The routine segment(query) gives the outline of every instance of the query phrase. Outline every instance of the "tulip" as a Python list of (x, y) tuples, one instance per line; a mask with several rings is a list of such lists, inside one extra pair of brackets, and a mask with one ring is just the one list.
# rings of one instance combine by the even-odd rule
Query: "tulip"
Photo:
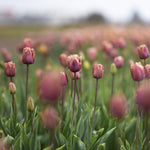
[(112, 88), (111, 95), (113, 95), (114, 87), (114, 78), (117, 71), (116, 65), (113, 63), (112, 62), (110, 70), (112, 75)]
[[(140, 85), (142, 86), (139, 86), (136, 92), (136, 104), (137, 104), (139, 109), (144, 111), (146, 115), (146, 126), (145, 130), (146, 136), (146, 142), (147, 150), (148, 150), (149, 136), (149, 130), (148, 123), (149, 115), (148, 115), (150, 111), (150, 98), (149, 100), (150, 96), (150, 86)], [(137, 144), (136, 144), (137, 146), (139, 145)], [(137, 132), (138, 134), (138, 129)]]
[(95, 114), (96, 109), (97, 95), (98, 83), (98, 79), (102, 78), (103, 74), (104, 69), (103, 71), (103, 65), (99, 64), (94, 64), (93, 67), (93, 71), (92, 69), (93, 75), (93, 77), (96, 78), (96, 86), (95, 95), (95, 99), (94, 110), (92, 118), (92, 127), (93, 129), (93, 125)]
[(55, 72), (50, 72), (42, 76), (41, 81), (39, 81), (39, 86), (38, 84), (39, 88), (38, 86), (39, 91), (38, 92), (42, 102), (47, 103), (56, 103), (58, 102), (58, 98), (60, 97), (61, 90), (61, 86), (58, 74)]
[(16, 92), (16, 87), (14, 83), (12, 82), (10, 82), (9, 85), (9, 90), (10, 94), (15, 94)]
[(117, 68), (119, 68), (123, 67), (124, 63), (124, 58), (121, 56), (117, 56), (119, 57), (115, 57), (114, 60), (114, 64), (115, 64)]
[(77, 55), (70, 55), (67, 59), (68, 68), (73, 72), (77, 72), (81, 70), (81, 66), (82, 62), (81, 57), (80, 57)]
[(89, 70), (90, 66), (90, 63), (89, 62), (85, 60), (83, 63), (83, 65), (84, 69)]
[(37, 47), (37, 51), (41, 54), (45, 56), (48, 55), (48, 48), (45, 44), (41, 44)]
[(145, 78), (150, 79), (150, 64), (146, 64), (148, 65), (145, 65), (144, 70), (145, 68)]
[(99, 64), (94, 64), (93, 67), (92, 74), (93, 72), (93, 77), (97, 79), (98, 79), (102, 78), (103, 74), (104, 69), (103, 71), (103, 65)]
[(16, 73), (15, 63), (13, 63), (12, 61), (4, 64), (4, 70), (7, 77), (8, 75), (11, 79), (12, 82), (12, 77), (14, 77)]
[(117, 44), (118, 48), (123, 49), (126, 47), (126, 43), (124, 39), (123, 38), (119, 38), (121, 39), (118, 39)]
[(146, 45), (144, 44), (142, 45), (141, 45), (138, 47), (137, 48), (138, 54), (140, 58), (141, 59), (145, 59), (149, 57), (149, 51)]
[[(73, 71), (72, 73), (69, 69), (69, 73), (72, 80), (75, 80), (75, 76)], [(78, 72), (76, 72), (76, 79), (80, 79), (80, 74), (81, 70)]]
[(97, 57), (97, 49), (94, 47), (92, 47), (87, 50), (87, 55), (89, 59), (89, 60), (93, 62)]
[(113, 95), (115, 96), (111, 96), (111, 98), (109, 102), (109, 106), (111, 115), (116, 118), (119, 119), (123, 118), (125, 115), (127, 111), (127, 102), (125, 96), (121, 95)]
[(67, 65), (67, 55), (63, 53), (59, 56), (59, 59), (62, 66), (66, 67)]
[(58, 114), (56, 110), (52, 107), (48, 107), (43, 110), (42, 111), (40, 114), (42, 122), (44, 126), (44, 128), (45, 128), (50, 131), (50, 141), (51, 149), (55, 149), (52, 147), (54, 146), (53, 143), (54, 145), (53, 140), (54, 136), (53, 132), (54, 134), (53, 129), (54, 131), (57, 126), (58, 126), (59, 122)]
[(33, 48), (27, 47), (23, 49), (23, 50), (22, 62), (25, 64), (33, 64), (35, 60), (35, 52)]
[(57, 126), (59, 122), (58, 115), (57, 111), (52, 107), (49, 107), (45, 108), (43, 111), (42, 109), (41, 115), (41, 119), (44, 126), (47, 130), (54, 130)]
[(25, 110), (25, 123), (26, 125), (27, 115), (27, 108), (28, 94), (28, 81), (29, 69), (29, 65), (34, 63), (35, 59), (35, 53), (34, 49), (29, 47), (26, 47), (23, 49), (22, 62), (27, 65), (26, 80), (26, 95)]
[(140, 81), (144, 79), (145, 75), (144, 67), (142, 66), (140, 62), (133, 64), (130, 66), (130, 70), (132, 77), (134, 81)]

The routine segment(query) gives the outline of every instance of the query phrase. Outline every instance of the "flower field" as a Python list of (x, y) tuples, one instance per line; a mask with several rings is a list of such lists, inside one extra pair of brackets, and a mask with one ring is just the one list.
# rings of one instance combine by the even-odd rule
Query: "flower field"
[[(120, 26), (93, 26), (85, 27), (78, 27), (70, 27), (41, 30), (37, 27), (38, 33), (34, 31), (33, 36), (27, 35), (23, 32), (16, 32), (16, 37), (14, 31), (9, 37), (4, 48), (1, 49), (0, 62), (0, 150), (94, 150), (150, 150), (150, 138), (149, 134), (150, 126), (149, 116), (150, 106), (150, 63), (149, 58), (150, 36), (150, 28), (146, 26), (130, 26), (126, 27)], [(0, 35), (6, 38), (10, 32), (3, 32)], [(15, 37), (17, 42), (9, 42), (14, 39)]]

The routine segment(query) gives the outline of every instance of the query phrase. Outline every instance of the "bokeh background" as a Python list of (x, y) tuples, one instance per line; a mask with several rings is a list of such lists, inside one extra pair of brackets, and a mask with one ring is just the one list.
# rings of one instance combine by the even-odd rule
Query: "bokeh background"
[(1, 0), (0, 3), (0, 48), (5, 47), (15, 49), (14, 44), (17, 44), (18, 40), (22, 40), (24, 37), (41, 36), (49, 31), (53, 30), (66, 28), (69, 26), (78, 26), (99, 25), (103, 24), (125, 26), (136, 24), (144, 25), (148, 26), (150, 22), (150, 9), (149, 11), (150, 1), (148, 0), (127, 0), (123, 1), (119, 0), (70, 0), (27, 0), (7, 0), (3, 1)]

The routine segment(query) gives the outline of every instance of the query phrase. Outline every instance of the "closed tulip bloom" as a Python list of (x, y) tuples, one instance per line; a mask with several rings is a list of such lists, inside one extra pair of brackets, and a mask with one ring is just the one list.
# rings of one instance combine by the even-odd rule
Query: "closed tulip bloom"
[(137, 64), (137, 61), (136, 63), (131, 65), (130, 67), (130, 71), (133, 79), (135, 81), (140, 81), (144, 79), (145, 75), (145, 73), (144, 68), (139, 61)]
[(12, 82), (10, 82), (9, 85), (9, 90), (10, 94), (15, 94), (16, 92), (16, 87), (14, 83)]
[(123, 49), (126, 47), (126, 43), (124, 39), (123, 38), (119, 38), (121, 39), (118, 39), (117, 44), (118, 48)]
[(144, 67), (145, 71), (145, 77), (148, 79), (150, 79), (150, 64), (145, 65), (145, 69)]
[(93, 77), (98, 79), (101, 78), (102, 78), (103, 74), (104, 69), (103, 71), (103, 65), (99, 64), (94, 64), (93, 67), (92, 71), (93, 75)]
[(87, 50), (87, 55), (90, 61), (94, 61), (97, 57), (97, 49), (94, 47), (92, 47)]
[(124, 63), (124, 58), (121, 56), (116, 57), (114, 58), (114, 62), (117, 68), (119, 68), (123, 67)]
[(42, 76), (41, 81), (39, 81), (38, 90), (38, 92), (42, 102), (47, 103), (54, 103), (58, 102), (61, 90), (61, 86), (59, 78), (58, 73), (52, 72), (50, 72)]
[(23, 50), (22, 62), (25, 64), (33, 64), (35, 60), (35, 52), (33, 48), (27, 47), (23, 49)]
[(4, 69), (6, 76), (12, 77), (15, 76), (16, 72), (15, 63), (13, 63), (12, 61), (4, 64)]
[(136, 103), (140, 109), (141, 109), (146, 112), (149, 112), (150, 110), (150, 86), (141, 85), (140, 88), (139, 86), (136, 92)]
[(66, 67), (67, 65), (67, 55), (63, 53), (59, 56), (59, 59), (62, 66)]
[[(75, 80), (74, 72), (71, 72), (69, 69), (69, 73), (72, 80)], [(81, 70), (78, 72), (76, 72), (76, 79), (80, 79), (80, 74)]]
[(138, 47), (137, 48), (138, 54), (140, 58), (141, 59), (145, 59), (149, 57), (149, 51), (146, 45), (144, 44), (142, 45), (141, 45)]
[(84, 69), (89, 70), (90, 68), (90, 63), (89, 62), (85, 60), (83, 63), (83, 65)]
[(29, 112), (33, 112), (34, 108), (34, 103), (32, 97), (29, 97), (27, 103), (27, 108)]
[(51, 107), (47, 107), (49, 108), (46, 108), (42, 111), (40, 115), (41, 115), (41, 119), (44, 126), (44, 128), (46, 128), (48, 130), (53, 130), (58, 126), (59, 120), (57, 110), (56, 112), (55, 108)]
[(73, 72), (77, 72), (81, 70), (82, 61), (81, 57), (77, 56), (79, 55), (73, 54), (75, 55), (70, 55), (67, 59), (68, 68)]
[(61, 71), (59, 74), (60, 79), (60, 83), (62, 86), (66, 86), (68, 83), (68, 79), (67, 75), (65, 71)]
[(110, 71), (112, 75), (116, 74), (117, 70), (116, 66), (113, 62), (111, 65)]
[(127, 111), (127, 102), (125, 96), (121, 95), (115, 95), (113, 96), (112, 96), (109, 103), (110, 111), (111, 115), (116, 118), (119, 119), (123, 118), (125, 115)]
[(33, 43), (31, 39), (27, 38), (25, 38), (23, 42), (22, 48), (23, 46), (23, 48), (28, 47), (32, 48), (33, 47)]

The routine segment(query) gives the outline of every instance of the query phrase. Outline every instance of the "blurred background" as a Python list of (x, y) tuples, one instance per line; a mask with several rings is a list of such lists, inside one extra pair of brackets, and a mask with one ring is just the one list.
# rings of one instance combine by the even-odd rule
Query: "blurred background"
[[(42, 31), (53, 30), (58, 29), (62, 29), (69, 26), (78, 26), (99, 25), (104, 24), (113, 25), (126, 26), (136, 24), (144, 25), (149, 26), (150, 20), (150, 9), (149, 11), (150, 1), (148, 0), (123, 0), (125, 1), (119, 0), (61, 0), (7, 0), (3, 1), (1, 0), (0, 3), (0, 48), (4, 47), (12, 42), (13, 43), (18, 41), (18, 38), (23, 38), (27, 36), (31, 36), (36, 33), (36, 35)], [(9, 37), (12, 41), (7, 42)]]

